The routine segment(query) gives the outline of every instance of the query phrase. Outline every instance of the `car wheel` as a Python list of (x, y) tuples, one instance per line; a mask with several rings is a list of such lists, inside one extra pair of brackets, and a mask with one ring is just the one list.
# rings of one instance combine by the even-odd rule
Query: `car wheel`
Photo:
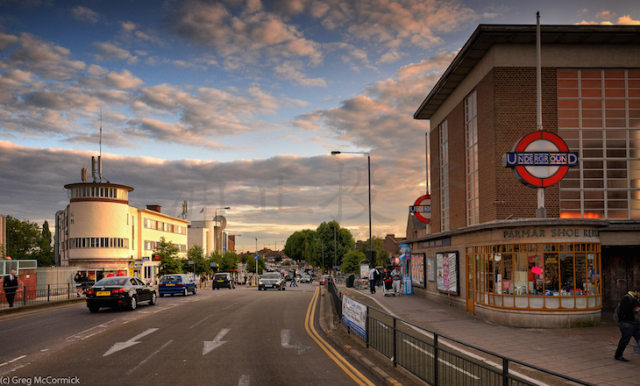
[(130, 301), (129, 309), (132, 311), (136, 309), (137, 307), (137, 300), (136, 296), (133, 296)]
[(98, 312), (100, 307), (96, 306), (90, 306), (88, 307), (91, 313), (96, 313)]
[(150, 305), (155, 305), (157, 302), (157, 296), (155, 292), (154, 291), (151, 295), (151, 298), (149, 302)]
[(186, 287), (183, 292), (183, 296), (186, 296), (184, 297), (188, 296), (188, 291)]

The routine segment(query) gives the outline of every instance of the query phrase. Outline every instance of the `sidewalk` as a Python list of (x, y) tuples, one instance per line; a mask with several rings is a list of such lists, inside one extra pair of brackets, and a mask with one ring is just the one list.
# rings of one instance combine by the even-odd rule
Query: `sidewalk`
[[(632, 345), (636, 343), (633, 337), (624, 355), (630, 362), (625, 363), (614, 360), (613, 356), (620, 336), (619, 329), (609, 314), (603, 314), (601, 326), (569, 329), (539, 329), (508, 327), (483, 321), (458, 306), (449, 306), (446, 302), (421, 294), (384, 297), (380, 287), (373, 296), (367, 289), (357, 290), (339, 285), (339, 290), (359, 301), (393, 314), (397, 317), (427, 329), (491, 351), (501, 355), (599, 385), (640, 385), (640, 355), (634, 353)], [(375, 301), (379, 306), (371, 304)]]

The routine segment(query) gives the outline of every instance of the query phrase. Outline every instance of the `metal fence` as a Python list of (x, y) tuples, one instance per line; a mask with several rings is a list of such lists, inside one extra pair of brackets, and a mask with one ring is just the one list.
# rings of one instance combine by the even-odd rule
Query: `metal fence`
[[(460, 341), (456, 339), (428, 330), (393, 316), (383, 311), (367, 306), (366, 329), (365, 335), (353, 334), (361, 339), (366, 346), (374, 349), (392, 361), (394, 366), (399, 365), (431, 385), (501, 385), (506, 386), (535, 385), (592, 385), (586, 382), (510, 358), (495, 353)], [(342, 298), (334, 283), (329, 283), (328, 288), (338, 316), (342, 321)]]
[[(45, 303), (62, 301), (80, 297), (84, 297), (82, 292), (82, 288), (77, 288), (74, 284), (68, 283), (67, 284), (57, 285), (52, 285), (50, 284), (43, 288), (39, 288), (35, 286), (19, 286), (15, 294), (13, 307), (21, 307)], [(4, 309), (9, 308), (8, 300), (4, 291), (0, 291), (0, 309)]]

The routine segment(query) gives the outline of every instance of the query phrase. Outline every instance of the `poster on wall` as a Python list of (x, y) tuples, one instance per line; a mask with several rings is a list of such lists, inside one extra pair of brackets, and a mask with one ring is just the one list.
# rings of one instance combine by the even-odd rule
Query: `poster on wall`
[(421, 253), (415, 253), (411, 255), (411, 275), (412, 285), (417, 287), (426, 288), (425, 275), (425, 254)]
[(441, 253), (436, 253), (436, 259), (437, 289), (441, 292), (457, 296), (459, 295), (458, 284), (458, 257), (457, 252), (445, 252)]
[(431, 257), (427, 259), (427, 271), (428, 281), (433, 282), (437, 281), (436, 280), (436, 270), (435, 266), (436, 266), (435, 262), (435, 258)]

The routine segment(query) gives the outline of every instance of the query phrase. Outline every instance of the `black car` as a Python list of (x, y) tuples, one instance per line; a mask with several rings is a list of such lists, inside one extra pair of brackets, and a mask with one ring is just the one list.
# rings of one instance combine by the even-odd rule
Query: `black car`
[(121, 308), (136, 309), (139, 302), (148, 301), (150, 305), (156, 305), (157, 293), (153, 287), (144, 283), (139, 279), (135, 277), (109, 277), (99, 281), (86, 291), (86, 302), (87, 306), (92, 313), (98, 312), (101, 307)]
[(232, 278), (230, 273), (227, 273), (223, 272), (221, 273), (216, 273), (213, 280), (212, 288), (213, 290), (221, 288), (226, 288), (233, 289), (235, 288), (235, 284)]

